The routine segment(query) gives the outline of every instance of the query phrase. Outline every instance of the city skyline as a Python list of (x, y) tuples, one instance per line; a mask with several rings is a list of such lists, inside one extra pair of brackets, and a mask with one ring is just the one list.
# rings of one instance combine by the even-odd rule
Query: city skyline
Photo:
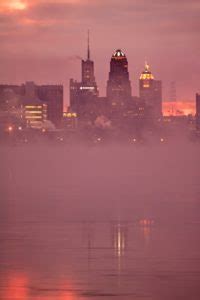
[[(62, 83), (65, 87), (65, 105), (69, 103), (68, 81), (70, 77), (80, 79), (80, 60), (86, 58), (87, 27), (91, 32), (91, 57), (95, 64), (95, 72), (96, 80), (101, 96), (105, 96), (106, 84), (108, 77), (110, 57), (114, 50), (120, 48), (128, 55), (130, 78), (132, 85), (133, 95), (138, 95), (138, 85), (139, 77), (143, 69), (145, 58), (150, 63), (154, 77), (163, 80), (164, 102), (170, 98), (170, 83), (175, 80), (177, 89), (177, 99), (195, 101), (195, 93), (199, 91), (199, 70), (198, 53), (199, 49), (198, 34), (200, 23), (197, 17), (200, 9), (199, 1), (180, 1), (176, 1), (170, 4), (166, 1), (151, 1), (147, 4), (143, 1), (138, 2), (125, 0), (122, 5), (119, 1), (107, 1), (105, 5), (96, 0), (92, 4), (87, 1), (65, 1), (57, 3), (50, 1), (1, 1), (0, 7), (1, 23), (0, 33), (2, 42), (0, 53), (1, 68), (0, 73), (0, 82), (5, 83), (20, 83), (31, 80), (37, 83)], [(182, 22), (183, 18), (187, 19), (187, 24)], [(127, 28), (130, 33), (127, 35)]]

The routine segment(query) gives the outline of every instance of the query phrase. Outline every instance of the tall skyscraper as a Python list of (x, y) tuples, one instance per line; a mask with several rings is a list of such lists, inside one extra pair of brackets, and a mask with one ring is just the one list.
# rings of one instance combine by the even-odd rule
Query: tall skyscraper
[(196, 94), (196, 126), (197, 130), (200, 130), (200, 94)]
[(82, 60), (82, 78), (81, 82), (77, 82), (76, 80), (70, 79), (70, 106), (71, 110), (77, 113), (79, 118), (83, 118), (93, 114), (93, 107), (97, 98), (99, 94), (97, 85), (95, 80), (94, 69), (94, 63), (91, 59), (90, 54), (90, 46), (89, 33), (88, 31), (87, 52), (87, 56), (86, 60)]
[(86, 60), (82, 60), (82, 81), (83, 85), (88, 86), (96, 87), (96, 85), (94, 73), (94, 63), (90, 58), (90, 43), (89, 30), (88, 32), (88, 43), (87, 54), (87, 58)]
[(109, 78), (107, 82), (107, 96), (108, 102), (111, 108), (111, 112), (122, 112), (125, 108), (128, 102), (131, 98), (131, 84), (129, 78), (128, 66), (128, 62), (125, 54), (119, 49), (114, 52), (114, 53), (111, 58), (110, 67)]
[(146, 62), (145, 64), (145, 68), (143, 72), (141, 74), (139, 82), (139, 95), (142, 101), (144, 101), (146, 108), (146, 112), (147, 116), (155, 120), (160, 118), (162, 115), (162, 82), (154, 79), (154, 77), (150, 69), (150, 67)]

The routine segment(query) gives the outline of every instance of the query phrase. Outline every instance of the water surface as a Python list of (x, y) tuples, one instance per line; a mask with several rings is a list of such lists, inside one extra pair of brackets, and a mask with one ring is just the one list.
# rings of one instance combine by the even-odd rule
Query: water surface
[(1, 161), (0, 264), (0, 300), (48, 300), (103, 299), (176, 300), (181, 299), (200, 300), (200, 187), (199, 148), (195, 145), (184, 145), (167, 147), (142, 147), (136, 148), (110, 147), (94, 148), (78, 147), (74, 148), (58, 147), (49, 147), (42, 145), (33, 147), (1, 147)]

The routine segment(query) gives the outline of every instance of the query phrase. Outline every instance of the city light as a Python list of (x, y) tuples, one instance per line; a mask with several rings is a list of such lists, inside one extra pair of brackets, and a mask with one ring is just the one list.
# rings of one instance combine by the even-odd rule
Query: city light
[(113, 55), (113, 57), (117, 58), (118, 59), (124, 58), (125, 56), (125, 54), (119, 49), (117, 50), (116, 51)]
[(154, 220), (150, 219), (141, 219), (139, 222), (140, 225), (143, 226), (149, 226), (154, 225), (155, 221), (154, 223)]
[(68, 113), (64, 112), (63, 115), (64, 118), (77, 118), (77, 113), (73, 112), (74, 113), (70, 112), (66, 112)]
[(82, 86), (79, 88), (82, 90), (94, 90), (96, 88), (92, 87)]
[(8, 128), (8, 132), (12, 132), (13, 130), (13, 126), (9, 126)]

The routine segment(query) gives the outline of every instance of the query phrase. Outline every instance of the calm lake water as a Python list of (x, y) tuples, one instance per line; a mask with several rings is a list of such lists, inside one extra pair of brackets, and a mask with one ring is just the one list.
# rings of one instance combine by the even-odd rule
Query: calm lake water
[(199, 146), (177, 146), (179, 147), (126, 149), (122, 148), (82, 149), (50, 148), (45, 146), (5, 148), (0, 149), (1, 167), (0, 256), (0, 300), (58, 300), (93, 299), (186, 300), (200, 300), (200, 175)]

